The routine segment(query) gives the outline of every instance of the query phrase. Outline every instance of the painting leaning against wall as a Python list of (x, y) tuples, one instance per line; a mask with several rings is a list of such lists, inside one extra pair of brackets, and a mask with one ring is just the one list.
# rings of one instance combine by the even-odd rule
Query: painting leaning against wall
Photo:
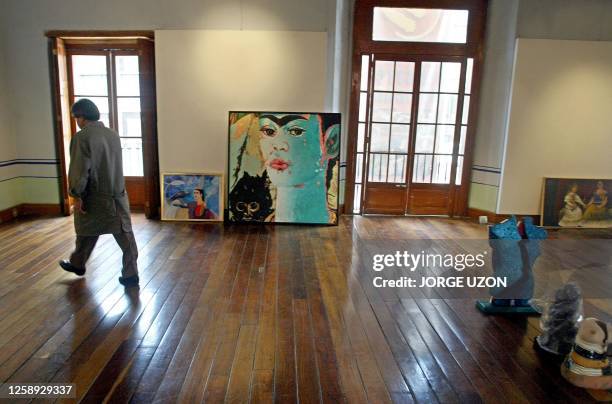
[(609, 202), (609, 193), (612, 188), (612, 180), (606, 179), (583, 179), (561, 178), (545, 178), (543, 190), (542, 223), (545, 226), (598, 228), (612, 228), (612, 206)]
[(303, 223), (310, 224), (337, 224), (338, 205), (340, 136), (340, 114), (330, 113), (233, 112), (229, 113), (228, 200), (228, 221), (235, 222)]
[(221, 221), (223, 218), (223, 201), (222, 192), (223, 176), (220, 174), (198, 174), (176, 173), (164, 173), (162, 176), (162, 220), (209, 221)]

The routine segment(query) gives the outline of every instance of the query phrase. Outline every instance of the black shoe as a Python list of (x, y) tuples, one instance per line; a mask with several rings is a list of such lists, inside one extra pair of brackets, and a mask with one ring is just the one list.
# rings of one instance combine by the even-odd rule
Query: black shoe
[(128, 278), (120, 277), (118, 278), (119, 282), (125, 287), (127, 288), (134, 287), (139, 287), (139, 279), (138, 275), (134, 275), (136, 276), (126, 277)]
[(66, 260), (62, 260), (58, 262), (60, 266), (64, 271), (71, 272), (79, 276), (83, 276), (85, 274), (86, 270), (83, 268), (79, 268), (71, 264), (70, 261)]

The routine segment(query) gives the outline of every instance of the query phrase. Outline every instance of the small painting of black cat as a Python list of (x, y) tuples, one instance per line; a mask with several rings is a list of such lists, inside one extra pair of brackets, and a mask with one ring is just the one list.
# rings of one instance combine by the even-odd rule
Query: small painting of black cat
[(272, 207), (273, 203), (269, 190), (270, 181), (265, 171), (262, 176), (252, 176), (245, 172), (242, 177), (233, 188), (229, 195), (229, 221), (234, 222), (265, 222), (271, 215), (274, 211)]

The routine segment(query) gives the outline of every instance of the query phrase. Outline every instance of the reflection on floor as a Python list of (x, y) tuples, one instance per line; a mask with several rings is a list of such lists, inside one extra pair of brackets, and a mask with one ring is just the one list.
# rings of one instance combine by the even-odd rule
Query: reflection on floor
[[(467, 221), (434, 218), (342, 217), (339, 227), (197, 225), (149, 221), (136, 214), (134, 225), (140, 251), (141, 289), (125, 292), (117, 281), (121, 255), (111, 236), (102, 236), (83, 279), (60, 271), (57, 261), (68, 256), (73, 244), (72, 218), (55, 218), (16, 222), (0, 225), (0, 382), (76, 382), (78, 398), (88, 402), (175, 402), (227, 401), (278, 402), (407, 402), (541, 402), (590, 401), (589, 394), (564, 382), (555, 366), (542, 362), (532, 350), (532, 340), (539, 332), (538, 317), (525, 320), (481, 315), (475, 308), (473, 299), (425, 298), (419, 290), (382, 291), (371, 286), (370, 269), (356, 263), (354, 247), (359, 239), (485, 239), (486, 228)], [(610, 299), (590, 299), (585, 304), (585, 313), (610, 321)]]

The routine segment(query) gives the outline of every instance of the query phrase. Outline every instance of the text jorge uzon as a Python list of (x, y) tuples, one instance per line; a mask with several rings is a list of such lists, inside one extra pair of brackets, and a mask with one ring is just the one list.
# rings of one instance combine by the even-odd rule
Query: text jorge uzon
[[(417, 254), (397, 251), (393, 254), (374, 254), (372, 269), (377, 272), (390, 267), (405, 268), (414, 271), (419, 267), (449, 267), (461, 272), (467, 268), (482, 268), (485, 264), (486, 251), (480, 254), (427, 254), (423, 251)], [(397, 279), (385, 279), (381, 277), (375, 277), (373, 281), (374, 287), (444, 287), (457, 288), (470, 287), (474, 288), (491, 287), (507, 287), (507, 277), (477, 276), (444, 277), (438, 276), (421, 277), (420, 282), (413, 278), (404, 276)]]
[(373, 278), (373, 285), (378, 288), (383, 287), (405, 288), (424, 287), (457, 288), (469, 287), (473, 288), (498, 287), (507, 287), (507, 277), (480, 276), (452, 277), (433, 276), (420, 278), (420, 282), (413, 278), (403, 276), (398, 279), (385, 279), (382, 277), (377, 277)]

